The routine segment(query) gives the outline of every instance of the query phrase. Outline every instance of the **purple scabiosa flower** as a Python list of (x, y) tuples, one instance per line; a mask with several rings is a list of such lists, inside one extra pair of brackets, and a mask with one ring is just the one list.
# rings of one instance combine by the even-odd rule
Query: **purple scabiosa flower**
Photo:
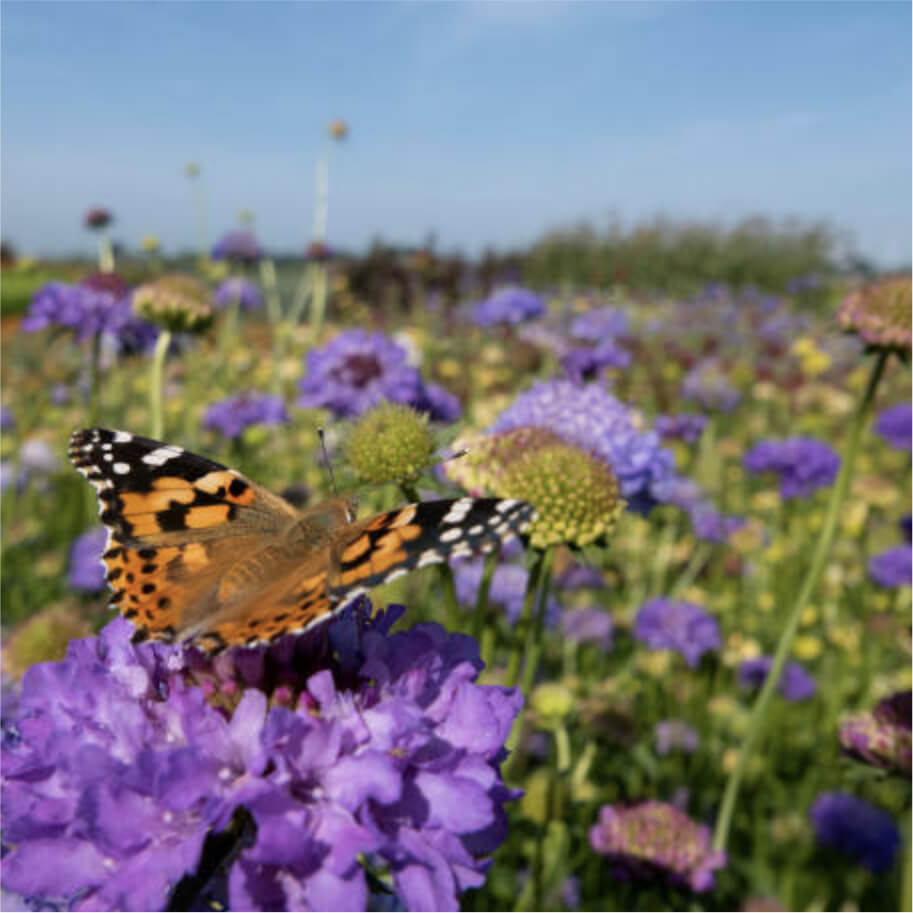
[(88, 592), (97, 592), (105, 588), (106, 572), (101, 558), (107, 542), (107, 531), (103, 526), (98, 526), (80, 535), (74, 542), (70, 549), (69, 566), (67, 581), (72, 588)]
[[(779, 690), (784, 699), (791, 702), (801, 701), (813, 697), (817, 690), (815, 681), (799, 662), (789, 660), (784, 666), (779, 683)], [(742, 687), (756, 689), (761, 687), (769, 674), (773, 661), (772, 656), (761, 656), (741, 662), (739, 670), (739, 680)]]
[(828, 792), (818, 796), (808, 811), (819, 843), (851, 857), (874, 873), (886, 871), (892, 866), (900, 844), (900, 835), (891, 815), (864, 800), (843, 792)]
[(683, 379), (681, 391), (683, 397), (694, 401), (707, 411), (716, 411), (726, 413), (733, 411), (739, 404), (742, 398), (741, 394), (729, 381), (719, 363), (713, 359), (705, 359), (694, 366)]
[(50, 400), (53, 405), (58, 406), (63, 406), (69, 404), (72, 398), (70, 387), (62, 383), (58, 383), (53, 385), (50, 392)]
[(593, 342), (601, 342), (619, 336), (626, 336), (629, 331), (628, 318), (624, 312), (610, 307), (591, 309), (575, 317), (571, 323), (569, 333), (572, 338)]
[(562, 367), (568, 379), (577, 384), (582, 384), (599, 378), (607, 367), (625, 368), (631, 363), (631, 357), (629, 353), (615, 345), (612, 341), (608, 340), (594, 347), (579, 347), (573, 348), (566, 352), (561, 359)]
[(696, 667), (704, 653), (717, 649), (722, 645), (717, 620), (696, 604), (659, 598), (653, 598), (644, 603), (639, 610), (635, 620), (634, 635), (636, 639), (653, 649), (667, 649), (681, 653), (689, 667)]
[(572, 563), (554, 579), (556, 587), (563, 590), (588, 589), (599, 589), (605, 587), (605, 581), (602, 573), (590, 565)]
[(246, 311), (253, 311), (262, 307), (264, 300), (263, 295), (256, 283), (244, 277), (229, 277), (218, 286), (214, 294), (214, 302), (217, 308), (225, 309), (237, 303), (240, 309)]
[(602, 609), (582, 607), (568, 610), (561, 615), (561, 628), (564, 638), (571, 642), (580, 644), (585, 643), (597, 644), (606, 650), (611, 650), (613, 643), (613, 626), (611, 617), (606, 610)]
[(699, 440), (708, 420), (706, 416), (696, 413), (684, 413), (675, 415), (659, 415), (655, 421), (655, 429), (663, 440), (681, 440), (687, 443), (695, 443)]
[[(63, 662), (35, 665), (26, 673), (16, 714), (6, 721), (3, 741), (4, 887), (40, 904), (101, 910), (164, 909), (180, 879), (197, 869), (206, 837), (217, 831), (228, 837), (228, 872), (181, 903), (251, 910), (304, 909), (365, 909), (369, 896), (363, 864), (388, 871), (400, 902), (407, 910), (456, 909), (460, 891), (484, 883), (485, 860), (505, 837), (504, 802), (517, 797), (499, 779), (504, 743), (522, 699), (516, 690), (474, 684), (482, 665), (472, 639), (429, 624), (391, 635), (400, 608), (371, 619), (352, 609), (329, 624), (330, 650), (310, 635), (286, 639), (270, 648), (237, 650), (208, 659), (197, 651), (159, 644), (131, 645), (132, 625), (118, 618), (94, 638), (72, 642)], [(238, 827), (237, 807), (245, 808), (254, 826)]]
[(289, 421), (284, 403), (281, 396), (248, 392), (232, 396), (209, 406), (206, 411), (203, 420), (204, 427), (214, 430), (228, 438), (239, 438), (249, 426), (259, 424), (276, 425)]
[(544, 302), (540, 296), (529, 290), (518, 286), (509, 286), (496, 291), (486, 299), (475, 306), (473, 314), (474, 322), (481, 327), (489, 327), (501, 324), (516, 325), (544, 316), (546, 310)]
[(6, 406), (2, 406), (0, 409), (0, 430), (5, 431), (12, 430), (15, 426), (15, 419), (11, 410)]
[(808, 497), (820, 488), (833, 484), (840, 468), (840, 457), (824, 442), (808, 437), (793, 437), (788, 439), (762, 441), (754, 446), (743, 458), (743, 464), (747, 470), (754, 473), (773, 472), (779, 476), (781, 495), (785, 500)]
[(415, 409), (420, 412), (426, 413), (431, 421), (446, 423), (457, 421), (462, 416), (462, 409), (459, 398), (435, 383), (422, 383), (417, 397), (409, 404)]
[(620, 876), (638, 879), (655, 879), (657, 875), (676, 885), (686, 886), (696, 892), (706, 892), (714, 886), (714, 871), (725, 866), (726, 858), (723, 852), (712, 850), (710, 829), (694, 821), (686, 814), (673, 806), (659, 801), (648, 801), (628, 806), (603, 806), (596, 824), (591, 828), (589, 836), (591, 848), (611, 860)]
[(893, 449), (910, 451), (913, 443), (913, 405), (902, 403), (886, 409), (880, 413), (875, 423), (874, 429)]
[(699, 502), (688, 510), (695, 536), (702, 541), (719, 544), (726, 542), (733, 533), (747, 523), (746, 517), (724, 515), (708, 502)]
[(687, 723), (681, 720), (667, 720), (657, 723), (654, 729), (655, 749), (657, 754), (664, 757), (675, 751), (680, 751), (687, 754), (692, 754), (699, 748), (700, 740), (697, 731)]
[(839, 733), (841, 746), (847, 754), (875, 767), (909, 776), (911, 772), (911, 691), (896, 693), (881, 700), (873, 711), (849, 716), (841, 722)]
[(580, 387), (566, 380), (538, 382), (521, 394), (499, 417), (489, 431), (496, 433), (522, 427), (536, 427), (548, 429), (567, 441), (588, 451), (609, 465), (619, 482), (620, 490), (630, 509), (645, 513), (661, 498), (657, 494), (657, 486), (675, 476), (674, 455), (661, 447), (656, 432), (638, 430), (633, 414), (626, 406), (599, 386), (592, 384)]
[[(503, 608), (510, 622), (516, 624), (521, 614), (528, 581), (528, 571), (519, 564), (497, 564), (491, 583), (487, 601)], [(475, 606), (484, 568), (484, 559), (454, 561), (453, 565), (457, 599), (463, 606), (470, 608)], [(546, 624), (550, 627), (554, 627), (560, 614), (560, 606), (554, 596), (550, 596), (546, 608)]]
[(869, 575), (875, 582), (884, 587), (892, 587), (909, 586), (913, 580), (913, 548), (909, 544), (891, 547), (869, 559), (868, 567)]
[(211, 256), (214, 260), (226, 260), (242, 263), (253, 263), (262, 256), (262, 249), (256, 237), (251, 231), (241, 229), (229, 231), (212, 247)]

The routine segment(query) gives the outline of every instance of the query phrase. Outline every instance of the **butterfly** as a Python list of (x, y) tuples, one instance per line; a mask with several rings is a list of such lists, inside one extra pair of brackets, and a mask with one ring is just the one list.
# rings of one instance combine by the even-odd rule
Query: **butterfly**
[(357, 521), (355, 498), (337, 497), (302, 511), (231, 468), (178, 447), (122, 431), (95, 428), (74, 431), (69, 441), (69, 459), (96, 489), (101, 520), (109, 532), (103, 559), (113, 594), (111, 601), (136, 628), (135, 641), (150, 639), (187, 642), (209, 652), (268, 643), (286, 634), (302, 632), (328, 619), (364, 592), (419, 567), (494, 550), (504, 539), (527, 532), (534, 518), (533, 506), (518, 500), (466, 498), (419, 502)]

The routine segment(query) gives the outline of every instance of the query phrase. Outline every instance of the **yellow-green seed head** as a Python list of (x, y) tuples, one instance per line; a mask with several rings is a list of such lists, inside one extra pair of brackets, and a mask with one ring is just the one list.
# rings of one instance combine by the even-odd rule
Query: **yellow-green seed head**
[(392, 482), (413, 481), (431, 464), (434, 445), (434, 438), (428, 427), (427, 417), (404, 405), (386, 402), (363, 415), (352, 429), (346, 444), (347, 461), (363, 481), (372, 484)]
[(172, 274), (142, 285), (135, 290), (133, 296), (133, 309), (137, 315), (165, 329), (177, 332), (199, 333), (205, 331), (213, 321), (213, 311), (210, 293), (207, 287), (188, 276)]

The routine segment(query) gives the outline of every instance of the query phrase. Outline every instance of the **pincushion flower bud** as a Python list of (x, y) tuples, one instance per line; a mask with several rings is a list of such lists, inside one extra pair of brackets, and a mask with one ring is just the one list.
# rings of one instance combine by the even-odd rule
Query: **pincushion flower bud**
[(911, 349), (911, 305), (913, 305), (911, 277), (900, 277), (880, 281), (853, 292), (844, 300), (837, 313), (837, 322), (843, 329), (854, 332), (871, 348), (893, 349), (908, 356)]
[(911, 772), (911, 691), (897, 693), (880, 701), (872, 711), (846, 717), (841, 724), (839, 732), (840, 743), (846, 753), (875, 767), (909, 776)]
[(209, 290), (205, 286), (188, 276), (174, 273), (138, 287), (133, 294), (133, 309), (137, 315), (163, 328), (177, 332), (199, 333), (205, 331), (214, 319)]
[(428, 418), (408, 406), (389, 402), (384, 402), (361, 417), (352, 430), (346, 445), (347, 459), (362, 480), (372, 484), (396, 481), (414, 481), (431, 462), (434, 440), (428, 426)]

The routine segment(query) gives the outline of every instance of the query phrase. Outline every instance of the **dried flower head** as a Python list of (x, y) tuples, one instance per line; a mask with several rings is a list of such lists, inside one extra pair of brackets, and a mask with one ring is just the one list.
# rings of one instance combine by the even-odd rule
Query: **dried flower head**
[(913, 306), (913, 285), (909, 276), (883, 280), (852, 292), (845, 298), (838, 311), (837, 322), (843, 329), (856, 333), (869, 347), (895, 350), (902, 354), (910, 355), (911, 345), (911, 310)]

